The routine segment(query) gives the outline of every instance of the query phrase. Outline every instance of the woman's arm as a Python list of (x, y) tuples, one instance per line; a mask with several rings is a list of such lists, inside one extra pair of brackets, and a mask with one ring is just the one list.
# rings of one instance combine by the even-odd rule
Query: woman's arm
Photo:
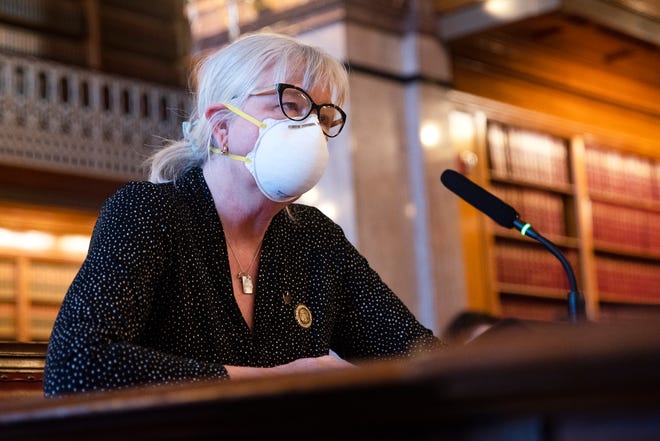
[(171, 235), (171, 227), (168, 223), (169, 213), (174, 209), (165, 187), (144, 183), (132, 183), (122, 188), (106, 202), (97, 220), (87, 257), (65, 297), (52, 332), (47, 356), (44, 379), (44, 391), (48, 395), (110, 389), (148, 383), (165, 383), (194, 378), (226, 377), (227, 373), (223, 366), (168, 354), (144, 346), (140, 340), (158, 290), (162, 286), (168, 270)]

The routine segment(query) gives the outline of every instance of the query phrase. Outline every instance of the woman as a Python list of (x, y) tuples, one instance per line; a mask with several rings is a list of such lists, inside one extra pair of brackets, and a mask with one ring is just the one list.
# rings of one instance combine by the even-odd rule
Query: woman
[[(257, 34), (242, 38), (207, 58), (197, 73), (197, 102), (190, 121), (184, 124), (184, 139), (165, 147), (151, 158), (151, 182), (131, 182), (106, 201), (97, 221), (87, 257), (66, 296), (53, 329), (47, 356), (44, 384), (45, 394), (51, 395), (207, 378), (238, 378), (345, 366), (363, 359), (381, 359), (407, 355), (438, 343), (430, 331), (421, 326), (343, 235), (342, 229), (314, 208), (291, 203), (318, 182), (328, 160), (327, 139), (340, 133), (347, 118), (339, 106), (346, 97), (347, 75), (342, 65), (320, 50), (281, 35)], [(329, 355), (331, 349), (342, 359)]]

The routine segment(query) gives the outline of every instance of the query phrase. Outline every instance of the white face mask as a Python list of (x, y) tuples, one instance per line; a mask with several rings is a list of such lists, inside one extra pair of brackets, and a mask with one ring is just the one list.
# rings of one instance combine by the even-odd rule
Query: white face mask
[(242, 161), (253, 176), (261, 192), (269, 199), (276, 202), (288, 202), (298, 198), (317, 184), (325, 170), (329, 156), (326, 138), (322, 131), (316, 114), (312, 113), (303, 121), (265, 119), (261, 122), (230, 105), (225, 105), (229, 110), (259, 126), (259, 136), (252, 150), (245, 156), (234, 155), (212, 147), (212, 151), (223, 154), (233, 159)]

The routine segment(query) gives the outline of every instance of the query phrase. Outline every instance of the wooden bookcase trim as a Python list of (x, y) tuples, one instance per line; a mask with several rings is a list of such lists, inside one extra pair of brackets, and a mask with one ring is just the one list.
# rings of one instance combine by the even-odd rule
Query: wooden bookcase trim
[(660, 201), (654, 200), (636, 198), (632, 195), (628, 197), (618, 196), (590, 191), (590, 199), (595, 202), (601, 202), (614, 205), (636, 209), (657, 213), (660, 213)]
[[(561, 248), (575, 249), (579, 249), (579, 242), (578, 238), (573, 237), (550, 235), (539, 232), (547, 239)], [(509, 240), (518, 241), (531, 244), (537, 246), (542, 246), (532, 239), (524, 237), (517, 231), (499, 229), (494, 234), (495, 238)]]
[(523, 285), (503, 283), (498, 283), (498, 289), (501, 294), (508, 295), (513, 295), (521, 297), (530, 297), (546, 299), (561, 300), (566, 300), (568, 292), (567, 290), (558, 289), (541, 287), (529, 285)]
[(627, 247), (617, 244), (612, 244), (596, 241), (594, 245), (594, 252), (601, 254), (605, 254), (617, 257), (641, 261), (645, 261), (660, 264), (660, 252), (653, 252), (640, 250), (632, 247)]
[(573, 196), (572, 186), (569, 184), (563, 184), (557, 183), (547, 184), (523, 179), (506, 177), (496, 173), (491, 173), (490, 180), (492, 183), (509, 184), (517, 186), (522, 186), (533, 189), (569, 196)]

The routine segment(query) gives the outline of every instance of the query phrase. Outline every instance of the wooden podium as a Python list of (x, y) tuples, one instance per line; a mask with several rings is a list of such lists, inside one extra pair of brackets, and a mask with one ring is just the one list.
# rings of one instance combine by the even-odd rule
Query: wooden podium
[(32, 397), (0, 402), (0, 440), (229, 440), (276, 439), (308, 440), (523, 440), (528, 441), (599, 440), (660, 440), (660, 325), (656, 322), (623, 326), (605, 325), (542, 325), (484, 335), (471, 344), (405, 361), (371, 363), (355, 368), (292, 376), (279, 376), (256, 380), (199, 382), (48, 399)]

